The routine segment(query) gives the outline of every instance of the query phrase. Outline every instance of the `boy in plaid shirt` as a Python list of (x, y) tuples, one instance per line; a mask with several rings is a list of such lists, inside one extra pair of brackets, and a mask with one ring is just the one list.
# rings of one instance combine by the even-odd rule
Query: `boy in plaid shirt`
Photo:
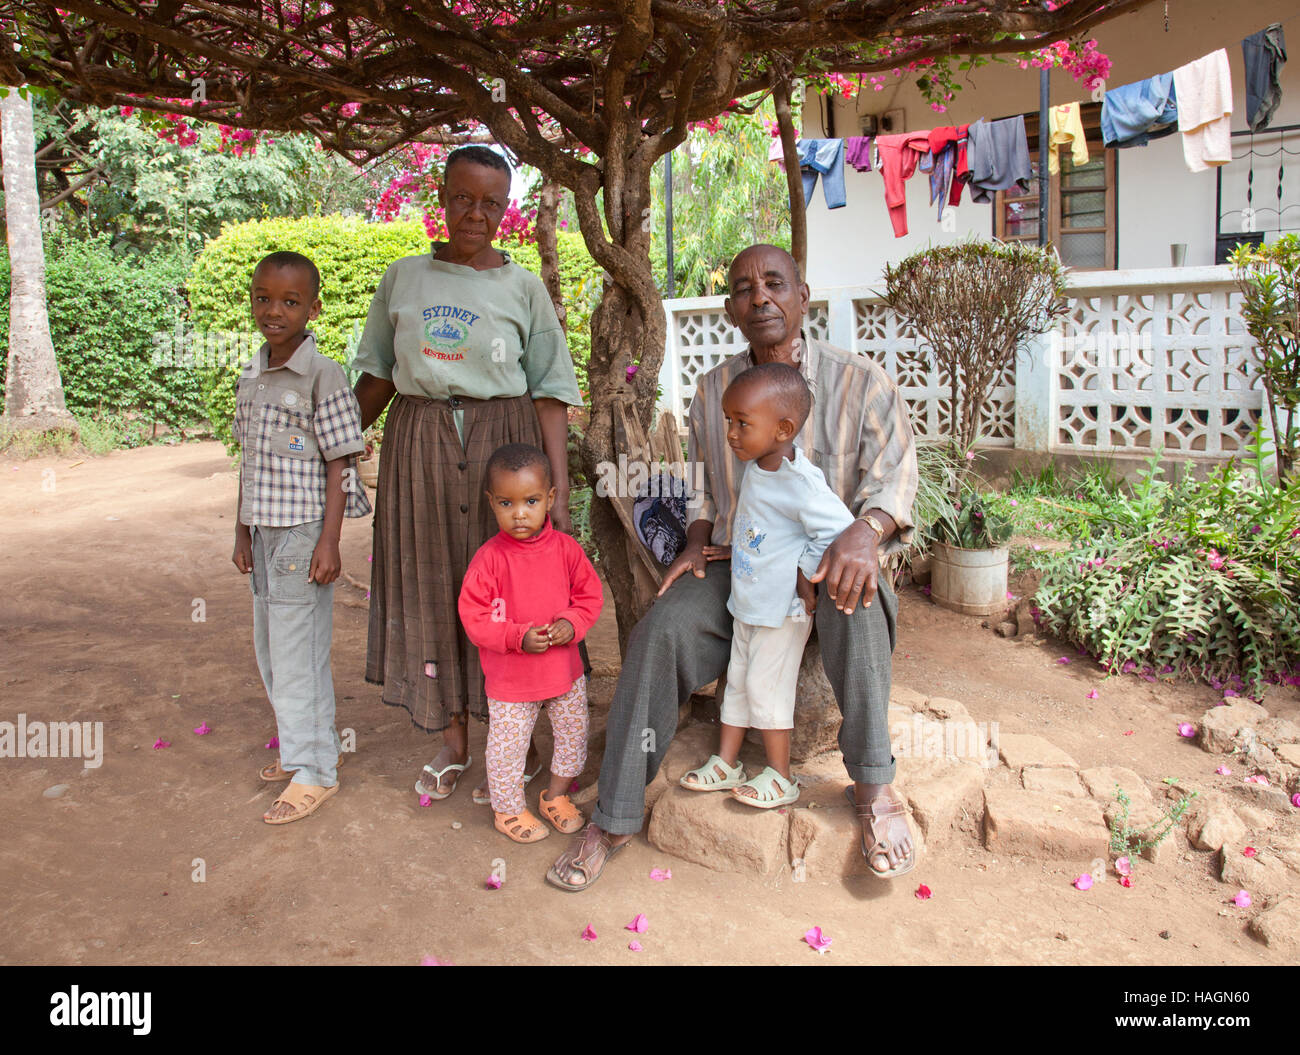
[(338, 790), (337, 767), (341, 761), (330, 660), (333, 584), (341, 570), (339, 543), (343, 516), (360, 517), (372, 511), (355, 469), (355, 455), (364, 450), (359, 407), (340, 365), (318, 352), (307, 325), (321, 311), (319, 271), (308, 258), (293, 252), (276, 252), (265, 257), (255, 268), (250, 287), (252, 315), (266, 342), (242, 372), (238, 384), (234, 431), (242, 456), (233, 561), (241, 573), (251, 573), (256, 660), (277, 720), (281, 758), (260, 771), (264, 781), (291, 780), (263, 818), (268, 824), (286, 824), (309, 815)]

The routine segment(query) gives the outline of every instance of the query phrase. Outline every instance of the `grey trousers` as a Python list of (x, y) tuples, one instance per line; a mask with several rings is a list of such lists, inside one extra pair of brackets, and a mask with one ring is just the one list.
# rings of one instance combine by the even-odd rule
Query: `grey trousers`
[[(645, 786), (655, 777), (676, 731), (679, 708), (695, 690), (720, 676), (729, 659), (732, 618), (726, 607), (732, 581), (729, 561), (712, 561), (703, 580), (688, 573), (676, 582), (633, 629), (607, 722), (605, 751), (599, 777), (599, 797), (591, 819), (598, 827), (611, 834), (634, 834), (642, 828)], [(890, 747), (887, 716), (892, 654), (896, 637), (897, 598), (883, 582), (872, 605), (847, 616), (835, 609), (823, 581), (819, 586), (815, 622), (825, 672), (844, 718), (838, 741), (851, 780), (886, 785), (894, 780), (895, 763)]]
[(321, 520), (290, 527), (252, 527), (253, 569), (250, 580), (254, 603), (254, 645), (259, 671), (276, 717), (282, 769), (295, 772), (295, 783), (331, 788), (336, 783), (340, 741), (335, 726), (335, 699), (330, 662), (334, 584), (320, 586), (307, 580), (311, 557), (322, 531)]

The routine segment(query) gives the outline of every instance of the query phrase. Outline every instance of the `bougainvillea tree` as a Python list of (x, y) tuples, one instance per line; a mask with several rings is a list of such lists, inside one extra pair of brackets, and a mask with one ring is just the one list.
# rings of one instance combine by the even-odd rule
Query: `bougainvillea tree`
[[(682, 142), (690, 126), (795, 77), (828, 73), (867, 78), (926, 62), (926, 90), (941, 103), (966, 56), (1030, 55), (1061, 42), (1081, 41), (1089, 29), (1151, 0), (985, 0), (979, 3), (902, 0), (647, 0), (415, 0), (406, 4), (372, 0), (335, 4), (303, 0), (208, 2), (99, 0), (14, 0), (0, 9), (0, 81), (54, 88), (65, 97), (101, 105), (149, 105), (166, 112), (183, 112), (172, 100), (188, 99), (187, 117), (247, 129), (311, 131), (327, 146), (359, 160), (382, 156), (406, 143), (440, 141), (484, 130), (515, 157), (571, 191), (587, 248), (609, 276), (601, 304), (592, 317), (591, 418), (581, 453), (589, 472), (614, 457), (612, 407), (627, 400), (644, 423), (650, 420), (665, 337), (664, 315), (650, 264), (651, 171), (655, 160)], [(638, 613), (624, 599), (635, 597), (613, 510), (598, 502), (591, 519), (625, 632)]]

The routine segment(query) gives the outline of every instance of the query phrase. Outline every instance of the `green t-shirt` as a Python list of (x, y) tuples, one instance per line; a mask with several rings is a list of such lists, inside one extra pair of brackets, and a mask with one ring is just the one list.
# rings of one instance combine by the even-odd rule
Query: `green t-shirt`
[(451, 396), (485, 399), (529, 395), (533, 398), (552, 398), (571, 405), (582, 405), (571, 356), (551, 300), (539, 278), (507, 257), (503, 267), (483, 270), (433, 259), (432, 252), (400, 259), (389, 266), (376, 290), (352, 368), (393, 382), (399, 394), (443, 400)]

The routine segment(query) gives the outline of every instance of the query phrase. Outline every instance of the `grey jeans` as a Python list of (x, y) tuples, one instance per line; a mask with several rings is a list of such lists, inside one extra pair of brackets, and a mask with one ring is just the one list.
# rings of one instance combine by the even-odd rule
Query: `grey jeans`
[[(645, 785), (655, 777), (676, 731), (679, 706), (697, 689), (721, 675), (731, 652), (732, 618), (726, 607), (731, 585), (730, 561), (710, 561), (702, 580), (689, 573), (681, 577), (633, 629), (606, 725), (606, 744), (599, 779), (599, 797), (591, 819), (598, 827), (611, 834), (632, 834), (642, 829)], [(834, 608), (824, 582), (819, 585), (815, 622), (825, 672), (844, 718), (838, 739), (849, 778), (866, 783), (889, 784), (895, 777), (895, 761), (891, 753), (887, 713), (898, 601), (889, 586), (881, 582), (874, 603), (847, 616)]]
[(307, 580), (312, 554), (321, 534), (322, 520), (289, 527), (252, 527), (253, 570), (249, 579), (254, 601), (254, 643), (258, 667), (276, 717), (282, 769), (295, 771), (295, 783), (332, 788), (337, 782), (337, 763), (341, 745), (335, 726), (335, 700), (330, 663), (333, 585), (320, 586)]

